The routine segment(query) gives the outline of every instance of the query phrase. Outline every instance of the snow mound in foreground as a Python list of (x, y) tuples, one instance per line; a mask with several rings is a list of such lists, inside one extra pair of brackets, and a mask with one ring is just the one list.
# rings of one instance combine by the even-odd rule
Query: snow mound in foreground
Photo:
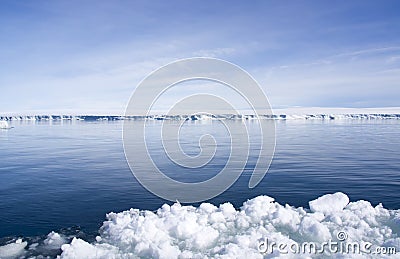
[[(306, 242), (324, 242), (329, 240), (338, 241), (338, 233), (342, 231), (346, 233), (347, 241), (369, 242), (376, 246), (390, 246), (400, 250), (400, 240), (398, 236), (400, 227), (400, 213), (394, 210), (390, 211), (379, 205), (375, 207), (366, 201), (349, 202), (349, 198), (343, 193), (327, 194), (309, 203), (311, 210), (281, 205), (268, 196), (262, 196), (246, 201), (238, 212), (230, 203), (221, 204), (217, 207), (208, 203), (203, 203), (199, 207), (185, 206), (176, 203), (171, 206), (165, 204), (155, 212), (133, 209), (119, 213), (110, 213), (100, 230), (100, 235), (95, 243), (91, 244), (75, 237), (70, 244), (63, 244), (61, 258), (130, 258), (134, 257), (155, 258), (261, 258), (281, 257), (290, 258), (290, 254), (283, 254), (276, 250), (271, 254), (260, 252), (260, 243), (267, 238), (272, 242), (279, 242), (288, 244)], [(343, 258), (343, 254), (331, 254), (332, 257)], [(308, 254), (312, 257), (322, 256), (315, 254)], [(298, 258), (299, 254), (291, 256)], [(350, 254), (345, 256), (359, 256)], [(365, 257), (374, 255), (360, 255)], [(397, 257), (392, 254), (391, 258)]]
[(399, 254), (385, 255), (379, 254), (335, 253), (325, 250), (324, 254), (312, 252), (294, 253), (286, 247), (285, 251), (266, 249), (272, 243), (302, 246), (306, 242), (314, 242), (319, 248), (321, 243), (330, 241), (339, 243), (356, 242), (362, 245), (371, 243), (370, 251), (374, 252), (376, 248), (394, 248), (397, 254), (400, 249), (400, 210), (386, 210), (381, 204), (374, 207), (367, 201), (349, 202), (349, 198), (344, 193), (326, 194), (310, 203), (310, 209), (298, 208), (277, 203), (273, 198), (266, 196), (259, 196), (245, 202), (238, 211), (229, 202), (216, 206), (205, 202), (198, 207), (186, 206), (176, 203), (171, 206), (165, 204), (155, 212), (134, 209), (118, 213), (109, 213), (93, 244), (79, 238), (68, 239), (52, 231), (41, 244), (31, 244), (27, 250), (27, 243), (19, 239), (13, 243), (0, 247), (0, 258), (19, 258), (35, 248), (36, 255), (45, 250), (59, 251), (59, 258), (254, 258), (399, 258)]

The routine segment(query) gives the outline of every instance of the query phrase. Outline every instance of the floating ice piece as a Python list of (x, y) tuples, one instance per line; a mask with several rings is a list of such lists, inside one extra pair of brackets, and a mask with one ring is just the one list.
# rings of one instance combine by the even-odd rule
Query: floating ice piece
[(43, 241), (45, 245), (48, 249), (60, 249), (62, 245), (66, 243), (67, 241), (64, 237), (57, 233), (53, 231), (52, 232), (48, 234), (46, 239)]
[(113, 247), (107, 244), (94, 246), (80, 239), (74, 238), (71, 242), (71, 244), (66, 244), (62, 245), (61, 249), (63, 250), (62, 258), (88, 258), (86, 259), (93, 258), (97, 258), (99, 259), (104, 258), (104, 259), (111, 258), (109, 259), (116, 258), (121, 258), (116, 247)]
[(4, 259), (13, 258), (17, 258), (25, 253), (25, 247), (27, 246), (27, 242), (26, 241), (22, 241), (22, 239), (18, 239), (13, 243), (12, 243), (2, 246), (0, 246), (0, 258)]
[(309, 202), (309, 205), (312, 212), (321, 212), (325, 214), (329, 214), (335, 212), (337, 212), (343, 210), (345, 206), (349, 203), (349, 199), (348, 196), (340, 192), (338, 192), (334, 194), (329, 194), (322, 196), (315, 200)]
[(8, 122), (6, 121), (0, 121), (0, 129), (9, 129), (10, 128)]

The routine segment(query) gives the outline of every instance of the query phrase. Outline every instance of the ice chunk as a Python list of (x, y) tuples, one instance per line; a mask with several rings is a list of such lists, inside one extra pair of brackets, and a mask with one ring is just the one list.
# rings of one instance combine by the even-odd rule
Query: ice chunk
[(8, 122), (6, 121), (2, 121), (1, 119), (0, 124), (0, 129), (6, 129), (10, 128)]
[(348, 203), (349, 203), (349, 199), (348, 196), (343, 193), (339, 192), (332, 194), (327, 194), (318, 198), (315, 200), (309, 202), (309, 206), (312, 212), (321, 212), (325, 214), (328, 214), (336, 212), (343, 210)]
[(309, 241), (321, 242), (321, 243), (330, 239), (331, 235), (329, 230), (327, 226), (322, 223), (321, 223), (313, 217), (304, 217), (300, 225), (299, 232), (302, 236), (303, 236), (304, 240)]
[(26, 241), (22, 241), (22, 239), (18, 239), (13, 243), (12, 243), (2, 246), (0, 246), (0, 258), (4, 259), (11, 258), (15, 258), (21, 256), (25, 253), (25, 247), (27, 246), (27, 242)]
[(67, 242), (66, 239), (59, 234), (53, 231), (50, 233), (49, 233), (47, 237), (44, 241), (44, 243), (48, 249), (57, 249), (61, 248), (61, 246)]
[(118, 249), (107, 244), (101, 245), (94, 245), (90, 244), (83, 240), (78, 238), (74, 238), (71, 242), (71, 244), (64, 244), (61, 248), (63, 252), (60, 258), (94, 258), (103, 259), (101, 258), (107, 259), (118, 258)]

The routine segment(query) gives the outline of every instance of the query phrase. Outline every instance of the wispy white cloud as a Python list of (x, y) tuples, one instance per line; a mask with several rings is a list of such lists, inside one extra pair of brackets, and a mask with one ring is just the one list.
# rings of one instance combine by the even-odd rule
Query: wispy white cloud
[(400, 62), (400, 55), (396, 56), (391, 56), (386, 60), (390, 63), (393, 63)]
[(400, 50), (400, 46), (390, 46), (386, 47), (373, 48), (358, 50), (349, 52), (341, 53), (328, 57), (329, 58), (347, 57), (354, 56), (364, 55), (378, 53), (382, 53), (394, 51), (398, 51)]
[[(400, 79), (400, 66), (394, 67), (386, 62), (387, 55), (391, 55), (396, 52), (400, 52), (400, 48), (394, 47), (388, 47), (355, 51), (350, 53), (343, 53), (319, 59), (301, 63), (289, 64), (284, 66), (268, 67), (262, 69), (258, 69), (256, 78), (258, 77), (265, 90), (269, 95), (272, 105), (276, 107), (285, 107), (295, 103), (302, 106), (312, 105), (317, 106), (329, 105), (334, 106), (362, 106), (366, 107), (381, 106), (398, 106), (398, 102), (394, 96), (399, 95), (400, 91), (399, 85)], [(379, 53), (379, 55), (369, 55), (372, 53)], [(351, 59), (356, 55), (358, 59)]]
[(193, 54), (193, 56), (204, 57), (217, 57), (221, 58), (227, 56), (232, 56), (235, 54), (236, 50), (235, 48), (217, 48), (213, 49), (203, 49), (198, 51), (194, 51)]

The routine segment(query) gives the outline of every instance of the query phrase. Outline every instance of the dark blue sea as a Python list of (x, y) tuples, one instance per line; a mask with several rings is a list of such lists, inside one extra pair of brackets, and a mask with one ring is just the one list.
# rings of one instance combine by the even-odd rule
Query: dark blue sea
[[(117, 212), (133, 208), (155, 210), (165, 203), (171, 203), (155, 196), (140, 185), (131, 172), (125, 158), (122, 140), (122, 121), (96, 121), (92, 122), (78, 121), (13, 121), (11, 130), (0, 130), (0, 238), (20, 236), (45, 236), (51, 231), (76, 231), (94, 237), (108, 212)], [(400, 120), (282, 120), (276, 122), (276, 152), (269, 171), (261, 183), (255, 189), (248, 189), (248, 182), (256, 161), (256, 154), (252, 151), (244, 172), (237, 182), (225, 192), (208, 202), (217, 204), (228, 201), (238, 208), (246, 200), (262, 194), (273, 197), (280, 203), (308, 207), (308, 201), (327, 193), (344, 192), (353, 200), (367, 200), (374, 204), (383, 203), (385, 208), (400, 209)], [(209, 133), (216, 136), (218, 147), (215, 158), (207, 168), (207, 172), (181, 170), (169, 165), (160, 145), (160, 122), (155, 121), (148, 124), (148, 144), (161, 168), (171, 175), (189, 182), (203, 181), (222, 169), (229, 152), (229, 139), (222, 128), (215, 121), (186, 123), (182, 141), (187, 153), (199, 153), (198, 139), (200, 133)], [(257, 130), (251, 131), (252, 127), (257, 128), (257, 121), (249, 123), (252, 144), (256, 145), (258, 140)], [(225, 121), (233, 125), (242, 122)]]

